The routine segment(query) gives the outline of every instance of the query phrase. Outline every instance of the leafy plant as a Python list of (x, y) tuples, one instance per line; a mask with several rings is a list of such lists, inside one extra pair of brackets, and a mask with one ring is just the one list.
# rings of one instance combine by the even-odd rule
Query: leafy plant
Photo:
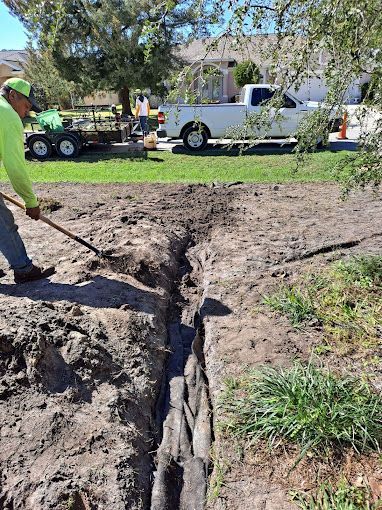
[(234, 385), (230, 382), (223, 395), (221, 405), (228, 416), (222, 427), (232, 434), (252, 441), (262, 439), (267, 440), (269, 446), (274, 447), (285, 440), (298, 445), (302, 448), (298, 461), (309, 451), (329, 454), (332, 449), (338, 447), (349, 446), (359, 453), (369, 449), (379, 451), (382, 435), (382, 402), (367, 384), (351, 377), (340, 377), (329, 371), (316, 368), (311, 362), (306, 366), (296, 363), (291, 369), (264, 367), (259, 370), (251, 371)]
[(240, 88), (247, 84), (258, 83), (260, 77), (260, 73), (258, 67), (253, 62), (249, 60), (245, 60), (234, 67), (233, 71), (233, 75), (236, 85)]
[(378, 91), (378, 82), (380, 81), (381, 77), (379, 73), (373, 73), (371, 77), (370, 81), (362, 84), (361, 89), (362, 100), (368, 104), (372, 104), (379, 98), (377, 97)]

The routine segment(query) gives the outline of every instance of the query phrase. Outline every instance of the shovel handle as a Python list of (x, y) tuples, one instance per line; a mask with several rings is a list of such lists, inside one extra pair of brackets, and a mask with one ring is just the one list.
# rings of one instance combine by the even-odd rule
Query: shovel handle
[[(91, 250), (100, 256), (101, 251), (86, 241), (74, 234), (60, 225), (57, 224), (45, 216), (40, 213), (39, 219), (50, 226), (57, 230)], [(2, 192), (0, 194), (3, 198), (12, 203), (18, 207), (24, 210), (26, 209), (24, 205), (20, 202), (12, 197)]]
[[(74, 239), (76, 238), (76, 235), (72, 233), (63, 227), (57, 224), (45, 216), (41, 214), (40, 214), (39, 218), (40, 220), (66, 235), (71, 238)], [(25, 206), (22, 203), (10, 196), (1, 192), (1, 194), (3, 198), (12, 203), (18, 207), (25, 210)]]

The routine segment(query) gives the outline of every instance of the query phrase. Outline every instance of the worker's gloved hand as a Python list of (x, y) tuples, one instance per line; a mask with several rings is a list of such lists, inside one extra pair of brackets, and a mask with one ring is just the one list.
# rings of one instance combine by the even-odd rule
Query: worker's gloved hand
[(26, 208), (26, 214), (31, 218), (35, 220), (38, 220), (40, 217), (40, 207), (38, 206), (36, 207), (30, 208)]

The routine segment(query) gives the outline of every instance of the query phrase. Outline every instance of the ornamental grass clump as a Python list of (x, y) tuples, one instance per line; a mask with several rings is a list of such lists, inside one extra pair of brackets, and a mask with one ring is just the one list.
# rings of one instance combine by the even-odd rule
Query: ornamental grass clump
[(250, 372), (239, 380), (232, 380), (226, 383), (226, 388), (222, 398), (222, 406), (226, 413), (226, 419), (222, 427), (233, 435), (253, 441), (262, 439), (267, 441), (269, 446), (273, 447), (286, 442), (296, 444), (302, 449), (298, 461), (309, 451), (328, 454), (335, 448), (351, 447), (357, 452), (368, 450), (379, 451), (382, 437), (382, 403), (379, 397), (366, 383), (349, 376), (341, 377), (329, 371), (316, 368), (311, 363), (306, 366), (295, 364), (291, 369), (263, 367), (259, 370)]

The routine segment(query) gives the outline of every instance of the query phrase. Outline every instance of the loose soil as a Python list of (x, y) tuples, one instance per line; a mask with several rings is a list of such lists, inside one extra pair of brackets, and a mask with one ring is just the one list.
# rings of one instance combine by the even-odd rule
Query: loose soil
[[(15, 286), (3, 260), (1, 267), (8, 273), (0, 282), (0, 426), (0, 510), (167, 509), (255, 509), (280, 510), (296, 508), (288, 497), (291, 489), (310, 489), (325, 477), (335, 479), (342, 472), (357, 483), (366, 479), (377, 496), (381, 489), (382, 475), (377, 458), (345, 453), (330, 464), (308, 458), (290, 473), (297, 452), (286, 447), (271, 455), (262, 444), (244, 448), (223, 435), (217, 425), (224, 418), (217, 403), (226, 377), (240, 375), (245, 368), (262, 364), (289, 365), (297, 358), (307, 361), (322, 335), (314, 326), (296, 331), (285, 318), (271, 312), (262, 302), (263, 296), (287, 281), (341, 256), (382, 253), (381, 198), (362, 192), (341, 203), (338, 186), (326, 184), (246, 185), (235, 183), (222, 185), (52, 185), (35, 187), (45, 204), (60, 204), (46, 213), (55, 221), (113, 256), (112, 260), (99, 259), (78, 244), (40, 222), (34, 222), (12, 207), (23, 238), (34, 263), (57, 266), (57, 272), (50, 280)], [(382, 383), (382, 372), (378, 364), (366, 367), (362, 360), (328, 355), (321, 362), (338, 370), (369, 374), (378, 389)], [(207, 479), (220, 489), (207, 495)]]

